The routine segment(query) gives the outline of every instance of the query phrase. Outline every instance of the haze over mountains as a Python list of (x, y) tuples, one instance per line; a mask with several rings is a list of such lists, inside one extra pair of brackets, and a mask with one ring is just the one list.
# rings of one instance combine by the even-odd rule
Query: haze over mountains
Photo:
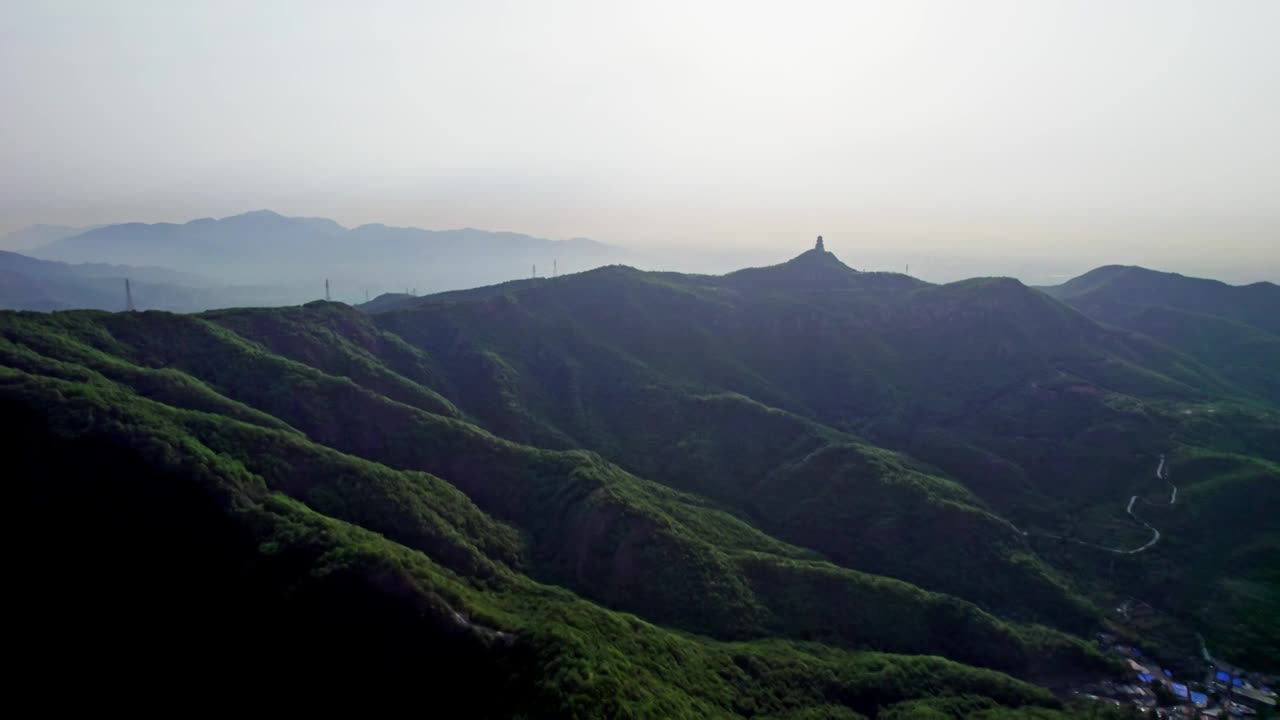
[[(145, 286), (135, 299), (137, 307), (189, 312), (226, 306), (297, 304), (324, 296), (324, 279), (330, 280), (332, 298), (357, 304), (386, 293), (425, 294), (475, 287), (530, 276), (536, 266), (539, 276), (580, 271), (612, 263), (650, 269), (725, 272), (769, 255), (698, 251), (645, 254), (581, 238), (557, 241), (516, 233), (475, 230), (428, 230), (371, 224), (348, 229), (329, 219), (289, 217), (263, 210), (217, 219), (201, 219), (183, 223), (129, 223), (83, 227), (40, 225), (9, 233), (1, 244), (28, 257), (10, 253), (0, 262), (2, 306), (15, 309), (48, 309), (86, 307), (123, 310), (123, 292), (101, 278), (120, 284), (126, 276)], [(1065, 266), (995, 258), (920, 257), (938, 278), (961, 278), (973, 275), (1025, 274), (1037, 278), (1061, 276)], [(861, 258), (864, 268), (877, 269), (902, 261), (882, 253)], [(28, 259), (42, 259), (60, 262), (39, 267)]]
[[(1182, 674), (1198, 672), (1198, 632), (1217, 655), (1259, 670), (1280, 670), (1276, 616), (1280, 493), (1280, 389), (1263, 369), (1280, 366), (1272, 318), (1280, 309), (1280, 287), (1236, 288), (1127, 268), (1041, 292), (1006, 277), (933, 285), (900, 274), (857, 272), (821, 248), (784, 263), (717, 276), (646, 272), (619, 266), (419, 297), (386, 296), (362, 310), (337, 302), (203, 313), (0, 313), (0, 404), (22, 431), (4, 438), (27, 532), (54, 528), (60, 553), (89, 544), (128, 562), (107, 572), (124, 594), (89, 613), (74, 606), (74, 578), (41, 564), (19, 568), (27, 615), (60, 638), (90, 637), (101, 648), (123, 640), (214, 676), (207, 646), (272, 657), (312, 676), (402, 678), (485, 715), (888, 717), (1062, 717), (1082, 710), (1039, 689), (1117, 672), (1090, 640), (1106, 628)], [(1196, 339), (1202, 328), (1247, 354), (1225, 364)], [(1131, 496), (1163, 534), (1155, 545), (1123, 509)], [(1151, 609), (1141, 618), (1114, 611), (1135, 596)], [(116, 467), (104, 485), (89, 468)], [(1167, 312), (1186, 333), (1168, 334)]]
[(47, 224), (37, 224), (6, 233), (0, 240), (0, 250), (7, 251), (26, 251), (36, 249), (53, 242), (101, 227), (100, 225), (81, 227)]
[[(71, 264), (41, 260), (16, 253), (0, 251), (0, 309), (51, 311), (83, 308), (113, 310), (126, 310), (130, 294), (135, 308), (193, 312), (219, 307), (244, 306), (275, 306), (302, 302), (307, 296), (281, 287), (228, 285), (206, 277), (154, 267), (141, 267), (93, 263)], [(126, 293), (125, 280), (130, 280), (130, 292)]]
[(324, 297), (326, 279), (330, 281), (331, 297), (355, 303), (389, 291), (424, 293), (475, 286), (531, 275), (535, 264), (542, 275), (587, 269), (636, 257), (622, 249), (585, 239), (554, 241), (524, 235), (469, 229), (438, 231), (370, 225), (349, 229), (323, 218), (288, 218), (270, 211), (257, 211), (220, 219), (204, 219), (183, 223), (130, 223), (83, 228), (36, 226), (7, 235), (4, 246), (25, 248), (22, 254), (7, 251), (0, 258), (0, 308), (45, 310), (77, 308), (125, 309), (124, 278), (133, 280), (135, 307), (189, 312), (229, 306), (297, 304)]
[(414, 288), (446, 290), (529, 276), (534, 265), (550, 276), (554, 262), (565, 272), (586, 269), (626, 258), (624, 251), (586, 239), (553, 241), (520, 234), (466, 229), (437, 231), (369, 224), (349, 229), (325, 218), (291, 218), (264, 210), (218, 219), (206, 218), (183, 223), (132, 223), (106, 226), (55, 240), (32, 252), (40, 258), (68, 262), (101, 262), (124, 265), (157, 265), (184, 272), (196, 272), (230, 282), (292, 288), (297, 286), (320, 287), (327, 276), (340, 288), (338, 296), (354, 300), (370, 287), (375, 294), (394, 289)]
[(1246, 720), (1274, 717), (1280, 700), (1280, 308), (1280, 1), (1107, 0), (740, 3), (721, 0), (478, 2), (151, 1), (52, 0), (0, 3), (0, 476), (4, 480), (6, 700), (76, 714), (227, 709), (507, 720)]

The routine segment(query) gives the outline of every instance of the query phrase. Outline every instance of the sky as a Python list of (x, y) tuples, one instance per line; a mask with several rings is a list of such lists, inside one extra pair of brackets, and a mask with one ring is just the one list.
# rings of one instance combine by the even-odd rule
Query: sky
[(476, 227), (560, 238), (583, 236), (643, 250), (678, 268), (686, 257), (782, 259), (810, 246), (818, 233), (850, 265), (875, 269), (914, 267), (1035, 268), (1038, 274), (1070, 273), (1105, 263), (1131, 263), (1237, 281), (1280, 279), (1280, 2), (1228, 0), (842, 2), (650, 1), (429, 2), (0, 0), (0, 234), (34, 223), (82, 225), (128, 221), (179, 221), (267, 208), (287, 214), (433, 228)]

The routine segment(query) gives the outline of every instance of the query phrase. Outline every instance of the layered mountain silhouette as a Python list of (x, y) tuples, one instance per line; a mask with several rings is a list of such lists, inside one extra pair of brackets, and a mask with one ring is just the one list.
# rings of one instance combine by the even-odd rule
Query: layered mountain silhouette
[(80, 227), (50, 224), (36, 224), (6, 234), (0, 238), (0, 250), (11, 251), (29, 251), (50, 244), (59, 240), (81, 234), (104, 226), (98, 225)]
[(228, 285), (206, 277), (154, 267), (137, 267), (91, 263), (71, 264), (41, 260), (10, 252), (0, 251), (0, 308), (8, 309), (46, 311), (77, 309), (125, 310), (127, 306), (126, 280), (130, 280), (130, 292), (135, 308), (193, 312), (219, 307), (281, 305), (299, 302), (299, 294), (283, 288)]
[[(1280, 365), (1272, 343), (1247, 344), (1248, 361), (1226, 362), (1188, 335), (1166, 336), (1078, 303), (999, 277), (934, 286), (900, 274), (859, 272), (818, 248), (779, 265), (716, 276), (645, 272), (621, 266), (416, 297), (385, 295), (360, 308), (334, 302), (200, 313), (0, 313), (0, 405), (19, 430), (3, 436), (20, 533), (49, 540), (16, 570), (23, 616), (44, 640), (23, 653), (91, 637), (96, 649), (128, 641), (190, 677), (218, 677), (213, 647), (268, 658), (341, 687), (366, 677), (487, 716), (782, 717), (1067, 717), (1077, 710), (1036, 684), (1106, 677), (1117, 670), (1088, 640), (1102, 628), (1126, 637), (1179, 673), (1195, 668), (1200, 632), (1217, 654), (1259, 670), (1280, 667), (1275, 630), (1280, 494), (1280, 406), (1256, 368)], [(1265, 315), (1187, 299), (1171, 288), (1158, 305), (1266, 336)], [(83, 578), (50, 561), (90, 548), (113, 563), (86, 561), (92, 582), (120, 589), (97, 606), (82, 607)], [(1153, 300), (1141, 274), (1079, 285), (1133, 299)], [(1146, 543), (1146, 531), (1123, 513), (1135, 495), (1164, 539), (1139, 554), (1108, 551)], [(1149, 627), (1122, 622), (1111, 608), (1138, 596), (1151, 608)], [(1155, 472), (1159, 457), (1179, 486), (1176, 504)]]
[(529, 277), (535, 264), (549, 276), (554, 262), (563, 271), (580, 271), (626, 258), (620, 249), (585, 239), (553, 241), (520, 234), (467, 229), (438, 231), (370, 224), (348, 229), (329, 219), (286, 217), (267, 209), (219, 219), (206, 218), (183, 223), (131, 223), (105, 226), (54, 241), (31, 252), (40, 258), (75, 263), (91, 262), (130, 265), (156, 265), (184, 272), (194, 272), (237, 284), (319, 287), (327, 277), (340, 289), (336, 296), (356, 301), (370, 286), (376, 290), (417, 287), (444, 290), (491, 283), (515, 277)]

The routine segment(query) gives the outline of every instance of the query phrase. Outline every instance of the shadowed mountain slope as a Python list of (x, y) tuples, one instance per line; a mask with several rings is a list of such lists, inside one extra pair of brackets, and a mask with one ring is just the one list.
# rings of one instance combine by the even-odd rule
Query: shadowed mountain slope
[(1280, 285), (1264, 282), (1241, 286), (1134, 267), (1110, 266), (1098, 269), (1045, 291), (1102, 323), (1139, 332), (1203, 362), (1232, 381), (1272, 403), (1280, 402), (1280, 377), (1273, 371), (1280, 363)]
[[(413, 299), (372, 314), (337, 303), (204, 313), (0, 313), (0, 404), (21, 430), (4, 441), (15, 463), (26, 532), (52, 526), (64, 552), (103, 537), (107, 552), (128, 554), (121, 585), (180, 614), (234, 608), (203, 632), (169, 642), (132, 593), (68, 626), (67, 636), (93, 630), (112, 613), (141, 628), (142, 644), (167, 654), (220, 641), (270, 653), (274, 625), (297, 667), (325, 674), (312, 655), (327, 642), (358, 656), (372, 653), (408, 674), (425, 671), (444, 698), (487, 694), (473, 705), (481, 717), (545, 708), (548, 716), (598, 713), (647, 717), (821, 714), (899, 717), (940, 707), (1057, 714), (1052, 697), (1018, 680), (1093, 676), (1109, 666), (1082, 637), (1101, 627), (1115, 598), (1111, 580), (1162, 599), (1174, 639), (1201, 629), (1228, 654), (1264, 665), (1274, 659), (1264, 643), (1204, 618), (1213, 612), (1268, 623), (1273, 532), (1242, 536), (1205, 531), (1241, 510), (1240, 492), (1251, 496), (1248, 519), (1272, 513), (1278, 425), (1238, 374), (1145, 335), (1106, 326), (1015, 280), (985, 278), (937, 287), (896, 275), (855, 272), (826, 252), (812, 251), (787, 264), (716, 277), (640, 272), (623, 266)], [(1168, 538), (1146, 555), (1117, 558), (1106, 570), (1084, 545), (1051, 538), (1111, 543), (1105, 518), (1136, 492), (1154, 503), (1151, 473), (1162, 452), (1188, 480), (1187, 503), (1159, 511)], [(69, 612), (70, 580), (34, 562), (22, 568), (23, 603), (45, 624)], [(169, 586), (154, 570), (193, 557)], [(1209, 591), (1179, 592), (1182, 577)], [(350, 618), (327, 629), (329, 614)]]

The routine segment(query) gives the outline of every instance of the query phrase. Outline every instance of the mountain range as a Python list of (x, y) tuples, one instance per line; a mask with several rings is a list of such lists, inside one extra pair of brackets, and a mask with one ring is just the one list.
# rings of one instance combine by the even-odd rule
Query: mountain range
[(36, 249), (54, 242), (102, 227), (104, 225), (97, 225), (80, 227), (51, 224), (37, 224), (7, 233), (0, 240), (0, 249), (8, 251), (26, 251)]
[(531, 275), (535, 264), (543, 275), (552, 275), (553, 263), (564, 272), (583, 270), (628, 258), (621, 249), (586, 239), (548, 240), (521, 234), (468, 229), (432, 230), (371, 224), (348, 229), (327, 218), (286, 217), (266, 209), (218, 219), (205, 218), (183, 223), (129, 223), (103, 226), (52, 241), (30, 252), (39, 258), (74, 263), (94, 262), (127, 265), (157, 265), (179, 271), (197, 273), (237, 284), (320, 288), (325, 278), (333, 280), (339, 298), (362, 299), (367, 288), (379, 291), (418, 287), (435, 291), (462, 288)]
[[(1216, 655), (1255, 670), (1280, 671), (1280, 393), (1272, 369), (1280, 366), (1280, 288), (1268, 283), (1239, 288), (1134, 268), (1104, 268), (1060, 286), (1035, 290), (1007, 277), (934, 285), (900, 274), (859, 272), (817, 248), (779, 265), (714, 276), (645, 272), (621, 266), (421, 296), (388, 294), (360, 307), (332, 302), (179, 315), (165, 312), (0, 313), (0, 403), (14, 430), (4, 435), (18, 536), (38, 540), (15, 569), (21, 611), (42, 639), (17, 651), (48, 662), (69, 642), (86, 648), (110, 678), (109, 649), (123, 642), (165, 661), (160, 680), (215, 686), (222, 651), (344, 684), (467, 707), (471, 717), (1106, 717), (1111, 710), (1062, 699), (1070, 684), (1123, 671), (1091, 641), (1103, 629), (1146, 651), (1177, 673), (1199, 672), (1199, 634)], [(175, 241), (189, 226), (145, 226), (132, 253), (99, 260), (171, 262), (143, 252)], [(50, 245), (51, 255), (118, 240), (99, 230)], [(313, 236), (359, 232), (305, 220)], [(83, 587), (117, 588), (84, 600)], [(70, 573), (59, 558), (81, 557)]]
[(218, 219), (205, 218), (185, 223), (129, 223), (76, 228), (51, 225), (37, 225), (7, 235), (0, 245), (22, 249), (24, 254), (0, 250), (0, 308), (42, 310), (81, 308), (116, 310), (125, 309), (124, 278), (132, 280), (135, 308), (193, 312), (228, 306), (268, 306), (298, 304), (327, 295), (355, 302), (386, 291), (404, 289), (403, 296), (467, 287), (531, 275), (537, 265), (541, 274), (588, 269), (630, 257), (623, 250), (585, 239), (554, 241), (518, 234), (469, 229), (438, 231), (370, 225), (349, 229), (325, 218), (292, 218), (264, 210)]

